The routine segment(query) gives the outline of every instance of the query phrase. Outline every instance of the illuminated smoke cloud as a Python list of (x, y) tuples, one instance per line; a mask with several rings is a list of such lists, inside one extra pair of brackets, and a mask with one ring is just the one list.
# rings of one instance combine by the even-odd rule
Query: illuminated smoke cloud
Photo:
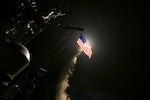
[(55, 100), (71, 100), (71, 97), (70, 99), (69, 94), (66, 93), (67, 86), (68, 88), (69, 86), (69, 79), (72, 75), (74, 70), (74, 67), (77, 61), (77, 57), (81, 54), (82, 50), (80, 49), (78, 49), (76, 55), (75, 54), (70, 62), (69, 67), (68, 67), (65, 69), (63, 71), (60, 76), (61, 76), (56, 88), (56, 96)]

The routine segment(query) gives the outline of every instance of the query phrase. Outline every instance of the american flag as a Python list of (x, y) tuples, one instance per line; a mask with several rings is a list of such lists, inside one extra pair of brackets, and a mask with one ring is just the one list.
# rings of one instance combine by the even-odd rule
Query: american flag
[(83, 34), (81, 34), (77, 41), (77, 43), (85, 54), (87, 55), (89, 59), (91, 58), (92, 54), (92, 50), (91, 46), (87, 43), (85, 38)]

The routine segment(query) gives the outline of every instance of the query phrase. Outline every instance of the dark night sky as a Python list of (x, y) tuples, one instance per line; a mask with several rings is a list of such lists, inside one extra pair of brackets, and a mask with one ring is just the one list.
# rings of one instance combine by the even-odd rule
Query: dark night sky
[[(62, 43), (66, 44), (66, 46), (70, 46), (78, 37), (80, 33), (84, 33), (86, 38), (90, 41), (93, 48), (93, 54), (90, 60), (82, 53), (78, 58), (74, 73), (69, 82), (70, 84), (68, 91), (72, 99), (70, 100), (133, 100), (137, 99), (144, 100), (148, 95), (148, 71), (146, 67), (144, 54), (143, 50), (145, 42), (149, 39), (148, 30), (150, 26), (148, 22), (149, 16), (149, 3), (145, 1), (140, 1), (142, 2), (135, 1), (103, 0), (69, 0), (72, 8), (76, 13), (77, 11), (77, 16), (66, 16), (62, 22), (76, 26), (80, 26), (85, 29), (83, 32), (71, 30), (67, 30), (63, 29), (58, 30), (54, 28), (50, 28), (38, 36), (27, 45), (33, 56), (33, 61), (41, 55), (45, 53), (56, 44), (60, 42), (54, 38), (59, 38), (63, 37), (64, 39)], [(44, 78), (40, 80), (37, 86), (36, 92), (34, 94), (33, 99), (40, 100), (53, 100), (52, 94), (55, 95), (55, 92), (54, 92), (56, 80), (59, 76), (60, 67), (65, 64), (72, 55), (74, 51), (69, 52), (62, 56), (67, 55), (66, 59), (61, 59), (60, 62), (55, 65), (54, 69), (50, 69), (49, 73)], [(65, 40), (69, 35), (70, 34), (75, 37), (69, 39), (70, 43), (65, 43)], [(62, 44), (60, 48), (64, 48)], [(74, 45), (69, 48), (74, 48)]]
[(139, 99), (143, 99), (147, 97), (147, 78), (148, 72), (144, 69), (146, 69), (144, 62), (141, 58), (143, 54), (141, 49), (143, 48), (142, 45), (144, 44), (143, 40), (146, 40), (145, 36), (147, 36), (149, 24), (148, 22), (149, 3), (145, 1), (140, 2), (134, 1), (120, 1), (116, 0), (114, 1), (108, 0), (104, 1), (92, 0), (90, 1), (84, 0), (78, 2), (74, 1), (71, 1), (72, 6), (78, 14), (78, 16), (74, 18), (78, 20), (74, 23), (84, 27), (84, 32), (87, 38), (89, 38), (93, 47), (93, 56), (89, 61), (83, 54), (79, 56), (77, 64), (75, 68), (75, 71), (71, 80), (71, 85), (70, 89), (72, 100), (122, 100), (129, 99), (127, 100)]
[[(91, 44), (93, 48), (93, 56), (89, 61), (86, 56), (82, 53), (78, 58), (77, 64), (76, 64), (74, 73), (70, 80), (70, 87), (68, 90), (72, 100), (130, 100), (139, 99), (144, 100), (147, 96), (147, 78), (148, 72), (144, 69), (146, 69), (145, 65), (141, 57), (143, 57), (142, 46), (144, 44), (143, 40), (149, 37), (145, 38), (148, 32), (147, 28), (149, 27), (149, 23), (147, 23), (148, 18), (149, 6), (148, 2), (126, 1), (110, 1), (112, 0), (102, 1), (95, 0), (89, 1), (85, 0), (79, 1), (74, 0), (69, 2), (71, 3), (73, 9), (77, 12), (78, 16), (72, 16), (66, 17), (65, 23), (71, 23), (76, 26), (80, 26), (84, 28), (83, 32), (87, 38), (91, 41)], [(50, 100), (50, 93), (55, 93), (49, 88), (46, 93), (42, 93), (45, 100)], [(45, 79), (45, 87), (48, 88), (48, 85), (54, 81), (49, 81)], [(57, 74), (51, 72), (51, 77), (56, 78)], [(67, 31), (68, 33), (72, 33), (72, 31)], [(42, 89), (44, 87), (39, 87)]]

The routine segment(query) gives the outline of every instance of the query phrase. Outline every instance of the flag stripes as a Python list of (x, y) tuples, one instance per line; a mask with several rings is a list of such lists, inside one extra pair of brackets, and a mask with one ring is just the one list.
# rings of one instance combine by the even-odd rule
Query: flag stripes
[(81, 39), (81, 37), (85, 39), (84, 40), (86, 39), (83, 37), (82, 36), (84, 35), (80, 36), (78, 40), (77, 39), (77, 43), (83, 51), (88, 57), (90, 60), (92, 53), (92, 49), (90, 45), (82, 41), (84, 39)]

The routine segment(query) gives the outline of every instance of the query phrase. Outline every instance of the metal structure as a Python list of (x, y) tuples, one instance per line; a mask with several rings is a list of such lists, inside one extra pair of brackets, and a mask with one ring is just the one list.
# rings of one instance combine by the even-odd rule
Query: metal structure
[[(72, 11), (70, 6), (68, 2), (65, 0), (55, 0), (50, 2), (42, 1), (42, 2), (34, 0), (19, 0), (13, 1), (9, 0), (5, 2), (6, 6), (8, 3), (14, 5), (9, 7), (9, 5), (7, 6), (10, 10), (12, 7), (14, 12), (8, 10), (10, 16), (7, 19), (7, 15), (3, 14), (4, 16), (1, 17), (0, 36), (0, 57), (1, 61), (0, 66), (0, 99), (7, 100), (17, 100), (18, 98), (21, 100), (21, 94), (25, 94), (25, 95), (24, 99), (28, 99), (33, 92), (35, 87), (35, 79), (37, 79), (42, 76), (47, 72), (47, 69), (42, 68), (37, 65), (33, 65), (33, 67), (32, 68), (28, 68), (30, 61), (31, 57), (29, 52), (25, 45), (34, 38), (40, 33), (44, 30), (49, 27), (55, 27), (59, 28), (72, 29), (76, 30), (83, 31), (83, 29), (79, 27), (75, 27), (71, 25), (67, 25), (55, 22), (56, 18), (65, 16), (69, 14), (74, 15), (76, 15), (76, 13)], [(43, 5), (42, 6), (43, 2), (46, 2), (47, 6)], [(44, 61), (46, 61), (46, 58), (44, 58)]]

